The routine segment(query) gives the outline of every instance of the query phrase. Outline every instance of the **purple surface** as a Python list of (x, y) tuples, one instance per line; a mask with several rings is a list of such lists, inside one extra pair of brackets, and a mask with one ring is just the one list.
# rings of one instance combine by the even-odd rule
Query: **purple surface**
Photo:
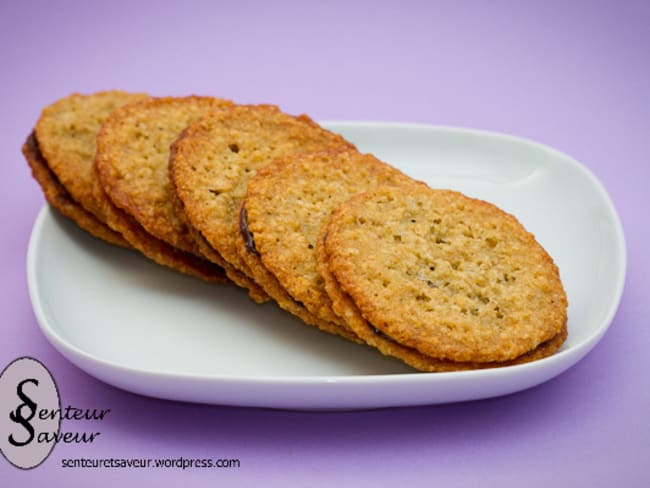
[[(58, 382), (64, 405), (113, 410), (102, 423), (63, 422), (63, 430), (101, 430), (98, 440), (86, 446), (58, 445), (44, 465), (24, 473), (0, 459), (0, 483), (4, 486), (110, 486), (152, 481), (161, 487), (213, 483), (222, 486), (348, 485), (360, 486), (468, 486), (473, 480), (482, 486), (647, 486), (650, 479), (650, 381), (648, 280), (647, 223), (650, 140), (650, 10), (648, 2), (503, 2), (330, 2), (293, 2), (13, 2), (0, 2), (0, 205), (0, 251), (2, 270), (0, 368), (19, 355), (32, 355), (47, 364)], [(211, 94), (245, 102), (274, 102), (289, 112), (306, 112), (316, 119), (404, 121), (473, 127), (510, 133), (547, 143), (579, 159), (604, 183), (620, 214), (628, 242), (628, 275), (622, 303), (610, 330), (592, 353), (565, 374), (537, 388), (507, 397), (465, 404), (346, 413), (304, 413), (187, 405), (139, 397), (107, 386), (74, 367), (49, 345), (38, 329), (27, 294), (25, 264), (30, 228), (44, 200), (18, 150), (44, 106), (72, 92), (89, 92), (108, 88), (148, 91), (154, 94)], [(238, 457), (243, 465), (239, 470), (171, 469), (65, 469), (60, 466), (62, 457)]]

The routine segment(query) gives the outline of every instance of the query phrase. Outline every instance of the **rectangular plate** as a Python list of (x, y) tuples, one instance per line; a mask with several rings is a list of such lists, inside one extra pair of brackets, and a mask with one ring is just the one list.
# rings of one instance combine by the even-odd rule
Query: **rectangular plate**
[(331, 122), (323, 125), (342, 134), (364, 152), (369, 152), (435, 188), (450, 188), (494, 203), (515, 216), (532, 232), (558, 264), (569, 301), (569, 338), (560, 352), (550, 358), (523, 365), (486, 370), (449, 373), (417, 373), (394, 359), (311, 328), (272, 304), (258, 305), (249, 300), (245, 291), (229, 286), (209, 285), (158, 266), (141, 257), (138, 253), (110, 246), (86, 234), (45, 206), (35, 223), (28, 254), (28, 277), (31, 300), (39, 323), (48, 340), (73, 363), (99, 379), (126, 390), (162, 398), (206, 403), (304, 409), (351, 409), (439, 403), (492, 397), (534, 386), (561, 373), (585, 355), (605, 333), (620, 301), (625, 273), (625, 247), (621, 225), (611, 201), (595, 177), (577, 161), (546, 146), (509, 136), (472, 130), (406, 124)]

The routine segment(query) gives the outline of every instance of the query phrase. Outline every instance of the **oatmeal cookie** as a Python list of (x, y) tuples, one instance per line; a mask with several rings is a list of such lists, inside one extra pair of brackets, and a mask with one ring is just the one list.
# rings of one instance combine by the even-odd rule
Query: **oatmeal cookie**
[(277, 158), (295, 151), (304, 151), (341, 146), (349, 148), (354, 147), (338, 135), (324, 129), (304, 115), (296, 117), (282, 113), (277, 107), (269, 105), (235, 105), (222, 110), (213, 112), (193, 122), (174, 144), (170, 161), (170, 174), (177, 202), (193, 228), (199, 232), (202, 239), (197, 240), (204, 249), (207, 245), (224, 260), (224, 265), (231, 278), (235, 272), (251, 278), (252, 274), (237, 252), (236, 247), (238, 238), (239, 206), (245, 195), (247, 183), (257, 170)]
[(240, 240), (239, 250), (256, 277), (268, 293), (285, 309), (301, 306), (318, 319), (346, 327), (345, 323), (332, 311), (330, 300), (323, 286), (323, 281), (318, 272), (314, 250), (320, 229), (332, 210), (355, 194), (383, 185), (414, 184), (414, 180), (398, 170), (380, 161), (371, 154), (362, 154), (356, 151), (341, 151), (332, 150), (312, 153), (297, 153), (281, 158), (259, 170), (248, 186), (240, 226), (244, 238)]
[(342, 291), (359, 310), (362, 317), (384, 338), (420, 352), (424, 356), (450, 361), (484, 363), (509, 361), (530, 352), (561, 334), (566, 324), (567, 299), (555, 263), (533, 236), (511, 215), (486, 202), (447, 190), (433, 190), (421, 185), (378, 189), (353, 197), (336, 210), (328, 222), (323, 244), (328, 269)]

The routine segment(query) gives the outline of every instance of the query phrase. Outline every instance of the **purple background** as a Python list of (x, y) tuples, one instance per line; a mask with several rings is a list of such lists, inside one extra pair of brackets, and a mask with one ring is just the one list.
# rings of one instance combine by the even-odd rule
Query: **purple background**
[[(0, 5), (0, 230), (2, 335), (0, 341), (0, 368), (19, 355), (31, 355), (45, 362), (58, 382), (63, 403), (86, 408), (111, 408), (112, 412), (101, 424), (64, 422), (63, 430), (102, 430), (99, 439), (86, 447), (58, 445), (42, 467), (22, 473), (0, 459), (2, 486), (49, 484), (60, 486), (110, 486), (123, 481), (129, 485), (150, 480), (161, 487), (212, 482), (221, 486), (284, 486), (288, 480), (306, 486), (331, 486), (333, 482), (358, 486), (467, 486), (474, 481), (481, 486), (646, 486), (650, 478), (649, 289), (647, 216), (650, 142), (650, 2), (630, 1), (351, 2), (330, 0), (326, 2), (269, 2), (3, 1)], [(89, 92), (109, 88), (146, 91), (158, 95), (209, 94), (246, 102), (274, 102), (290, 113), (306, 112), (316, 119), (402, 121), (473, 127), (510, 133), (554, 146), (581, 161), (603, 182), (618, 209), (626, 232), (629, 266), (624, 296), (612, 327), (592, 353), (565, 374), (537, 388), (512, 396), (465, 404), (344, 413), (303, 413), (190, 405), (155, 400), (119, 391), (98, 381), (72, 366), (47, 343), (35, 322), (26, 287), (25, 261), (30, 229), (44, 200), (20, 154), (20, 146), (44, 106), (72, 92)], [(243, 462), (240, 470), (66, 470), (59, 466), (63, 457), (179, 457), (237, 457)]]

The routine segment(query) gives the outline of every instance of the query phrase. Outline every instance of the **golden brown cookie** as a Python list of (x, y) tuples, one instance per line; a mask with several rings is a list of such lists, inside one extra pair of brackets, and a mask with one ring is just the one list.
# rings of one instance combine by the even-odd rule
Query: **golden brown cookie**
[(41, 187), (47, 202), (62, 214), (72, 220), (80, 227), (92, 235), (112, 244), (124, 247), (130, 247), (121, 234), (114, 231), (88, 211), (75, 202), (48, 166), (39, 149), (34, 133), (32, 132), (28, 137), (22, 148), (22, 152), (31, 169), (33, 177)]
[(324, 319), (308, 310), (303, 303), (291, 296), (278, 280), (263, 264), (255, 247), (253, 236), (249, 233), (244, 202), (240, 204), (239, 221), (239, 227), (240, 239), (237, 244), (237, 251), (250, 274), (269, 296), (275, 300), (281, 308), (300, 318), (305, 323), (316, 327), (323, 331), (340, 336), (354, 342), (363, 343), (347, 325), (344, 321), (338, 319), (332, 320)]
[(102, 222), (107, 221), (101, 206), (97, 203), (98, 181), (92, 168), (96, 152), (96, 138), (102, 124), (111, 112), (117, 108), (131, 102), (147, 98), (145, 94), (136, 94), (119, 91), (103, 91), (88, 95), (74, 94), (61, 99), (50, 105), (43, 110), (34, 130), (39, 150), (48, 167), (75, 202)]
[(484, 363), (509, 361), (532, 351), (561, 334), (566, 324), (567, 301), (557, 267), (546, 252), (515, 218), (491, 204), (451, 191), (430, 189), (421, 185), (380, 189), (355, 196), (337, 209), (328, 222), (323, 247), (327, 268), (342, 291), (360, 311), (362, 317), (384, 338), (419, 352), (425, 356), (448, 361)]
[(211, 97), (179, 97), (153, 98), (125, 106), (113, 112), (104, 123), (97, 139), (97, 153), (96, 165), (102, 186), (113, 204), (131, 216), (150, 234), (176, 248), (193, 253), (196, 248), (185, 227), (176, 216), (171, 200), (168, 167), (171, 144), (191, 121), (210, 111), (220, 109), (232, 103)]
[(206, 244), (224, 259), (229, 276), (238, 270), (246, 276), (251, 274), (237, 252), (239, 206), (245, 195), (247, 183), (257, 170), (277, 158), (295, 151), (306, 151), (341, 146), (349, 148), (354, 147), (338, 135), (324, 129), (305, 116), (294, 117), (283, 113), (275, 106), (265, 105), (235, 106), (209, 114), (191, 124), (174, 144), (173, 155), (170, 161), (170, 171), (175, 193), (179, 200), (184, 214), (195, 229), (201, 234), (204, 248)]
[(458, 362), (434, 358), (424, 355), (417, 350), (398, 343), (389, 337), (383, 334), (364, 319), (359, 310), (349, 297), (342, 290), (330, 272), (324, 250), (323, 242), (326, 232), (326, 225), (322, 231), (316, 246), (316, 253), (319, 271), (324, 280), (327, 293), (331, 297), (333, 310), (346, 322), (359, 338), (367, 344), (379, 350), (382, 354), (400, 359), (412, 367), (421, 371), (434, 372), (446, 372), (490, 368), (521, 364), (543, 358), (551, 355), (559, 349), (567, 337), (567, 329), (566, 324), (556, 336), (541, 344), (537, 348), (509, 361), (480, 363), (481, 362)]
[(355, 194), (383, 185), (412, 184), (416, 182), (398, 170), (380, 161), (371, 154), (362, 154), (356, 151), (323, 151), (314, 153), (298, 153), (284, 157), (260, 169), (249, 182), (240, 223), (243, 238), (239, 242), (239, 250), (257, 280), (281, 307), (294, 312), (295, 307), (303, 307), (318, 319), (345, 327), (345, 323), (332, 311), (330, 300), (323, 286), (323, 281), (318, 272), (314, 250), (320, 229), (332, 210)]
[(226, 282), (222, 267), (203, 259), (187, 228), (176, 214), (171, 199), (168, 165), (170, 145), (190, 122), (202, 114), (228, 106), (231, 102), (209, 97), (190, 96), (182, 98), (152, 98), (124, 106), (111, 113), (104, 123), (97, 138), (97, 151), (95, 167), (103, 192), (102, 204), (110, 226), (124, 235), (131, 245), (158, 263), (212, 282)]
[[(185, 225), (200, 254), (210, 261), (223, 267), (229, 279), (239, 286), (248, 290), (250, 298), (257, 303), (266, 303), (269, 299), (268, 295), (247, 270), (245, 272), (235, 268), (224, 260), (222, 256), (215, 250), (211, 246), (199, 231), (193, 227), (184, 210), (183, 203), (178, 196), (172, 182), (170, 194), (171, 194), (171, 201), (176, 214), (181, 222)], [(170, 157), (170, 167), (175, 158), (176, 150), (176, 145), (172, 143)], [(183, 137), (185, 132), (182, 132), (178, 139)]]

